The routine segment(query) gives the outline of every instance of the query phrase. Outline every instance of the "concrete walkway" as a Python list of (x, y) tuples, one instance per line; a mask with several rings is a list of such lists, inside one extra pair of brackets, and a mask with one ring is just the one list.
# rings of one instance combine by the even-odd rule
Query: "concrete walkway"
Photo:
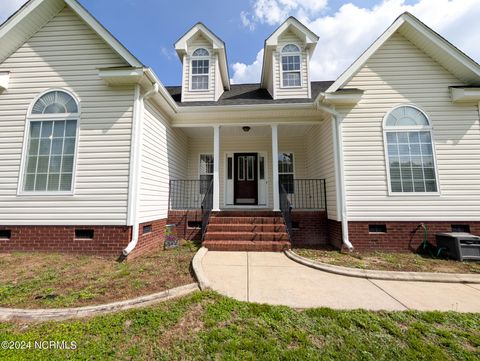
[(326, 307), (337, 309), (398, 310), (414, 309), (419, 310), (432, 310), (470, 312), (480, 312), (480, 284), (442, 283), (372, 280), (332, 274), (301, 265), (289, 259), (282, 253), (258, 252), (207, 252), (201, 261), (204, 273), (212, 289), (239, 300), (277, 305), (284, 305), (297, 308)]

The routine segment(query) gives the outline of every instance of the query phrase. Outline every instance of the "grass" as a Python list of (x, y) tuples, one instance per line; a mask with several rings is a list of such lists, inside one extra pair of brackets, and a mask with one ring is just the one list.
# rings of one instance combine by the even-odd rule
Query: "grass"
[(197, 292), (184, 298), (167, 302), (150, 308), (125, 312), (83, 320), (38, 324), (0, 323), (0, 340), (33, 342), (37, 340), (76, 342), (77, 350), (0, 350), (0, 360), (32, 359), (41, 360), (85, 359), (108, 360), (283, 360), (444, 360), (478, 360), (480, 356), (480, 314), (470, 314), (430, 312), (399, 312), (337, 311), (324, 308), (299, 311), (286, 307), (244, 303), (224, 297), (212, 292)]
[(377, 270), (398, 271), (432, 272), (455, 273), (475, 273), (480, 274), (480, 262), (461, 262), (453, 260), (441, 259), (437, 259), (413, 253), (383, 252), (361, 252), (345, 253), (335, 250), (299, 249), (293, 249), (298, 255), (325, 263), (341, 266), (363, 269)]
[(109, 258), (100, 257), (58, 254), (43, 254), (24, 253), (0, 254), (0, 307), (43, 308), (71, 307), (98, 304), (126, 299), (160, 291), (189, 283), (194, 282), (190, 269), (190, 262), (197, 249), (193, 243), (184, 242), (180, 248), (169, 250), (160, 250), (148, 255), (140, 257), (131, 261), (121, 263)]

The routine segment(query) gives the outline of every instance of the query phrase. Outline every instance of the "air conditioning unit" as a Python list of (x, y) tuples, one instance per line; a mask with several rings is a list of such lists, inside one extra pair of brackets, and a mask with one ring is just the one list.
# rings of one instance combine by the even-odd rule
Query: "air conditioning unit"
[(442, 233), (436, 234), (436, 239), (437, 247), (444, 249), (448, 257), (462, 261), (467, 260), (471, 260), (480, 261), (480, 237), (467, 233), (451, 232), (453, 233)]

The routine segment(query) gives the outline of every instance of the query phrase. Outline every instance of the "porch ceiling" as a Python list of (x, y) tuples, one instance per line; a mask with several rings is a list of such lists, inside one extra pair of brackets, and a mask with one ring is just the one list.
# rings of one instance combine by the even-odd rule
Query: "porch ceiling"
[[(250, 126), (250, 130), (246, 133), (242, 128), (243, 126), (225, 126), (220, 128), (220, 137), (271, 137), (272, 131), (270, 126), (252, 126), (246, 123), (244, 126)], [(314, 125), (279, 125), (278, 130), (279, 137), (295, 137), (304, 136)], [(213, 138), (213, 127), (191, 127), (182, 129), (189, 138), (204, 138), (209, 137)]]

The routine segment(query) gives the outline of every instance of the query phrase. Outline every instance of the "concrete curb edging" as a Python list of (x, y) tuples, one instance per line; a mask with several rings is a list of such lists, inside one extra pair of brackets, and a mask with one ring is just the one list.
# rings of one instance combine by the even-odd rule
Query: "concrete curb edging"
[(405, 272), (387, 271), (365, 270), (345, 267), (326, 264), (321, 262), (312, 260), (298, 255), (294, 252), (290, 250), (283, 251), (287, 257), (294, 261), (303, 265), (323, 271), (340, 275), (352, 277), (372, 279), (382, 280), (403, 281), (435, 282), (448, 283), (469, 283), (480, 284), (480, 275), (470, 274), (457, 274), (422, 272)]
[(203, 291), (211, 288), (209, 281), (205, 274), (203, 269), (202, 260), (208, 251), (208, 249), (204, 247), (201, 247), (197, 252), (193, 258), (192, 263), (192, 267), (198, 282), (199, 288)]
[(128, 300), (101, 305), (88, 306), (75, 308), (55, 309), (20, 309), (0, 308), (0, 321), (20, 320), (27, 321), (48, 321), (53, 320), (58, 321), (76, 318), (80, 318), (110, 313), (124, 310), (140, 308), (181, 296), (197, 291), (199, 289), (196, 283), (189, 284), (157, 293)]

